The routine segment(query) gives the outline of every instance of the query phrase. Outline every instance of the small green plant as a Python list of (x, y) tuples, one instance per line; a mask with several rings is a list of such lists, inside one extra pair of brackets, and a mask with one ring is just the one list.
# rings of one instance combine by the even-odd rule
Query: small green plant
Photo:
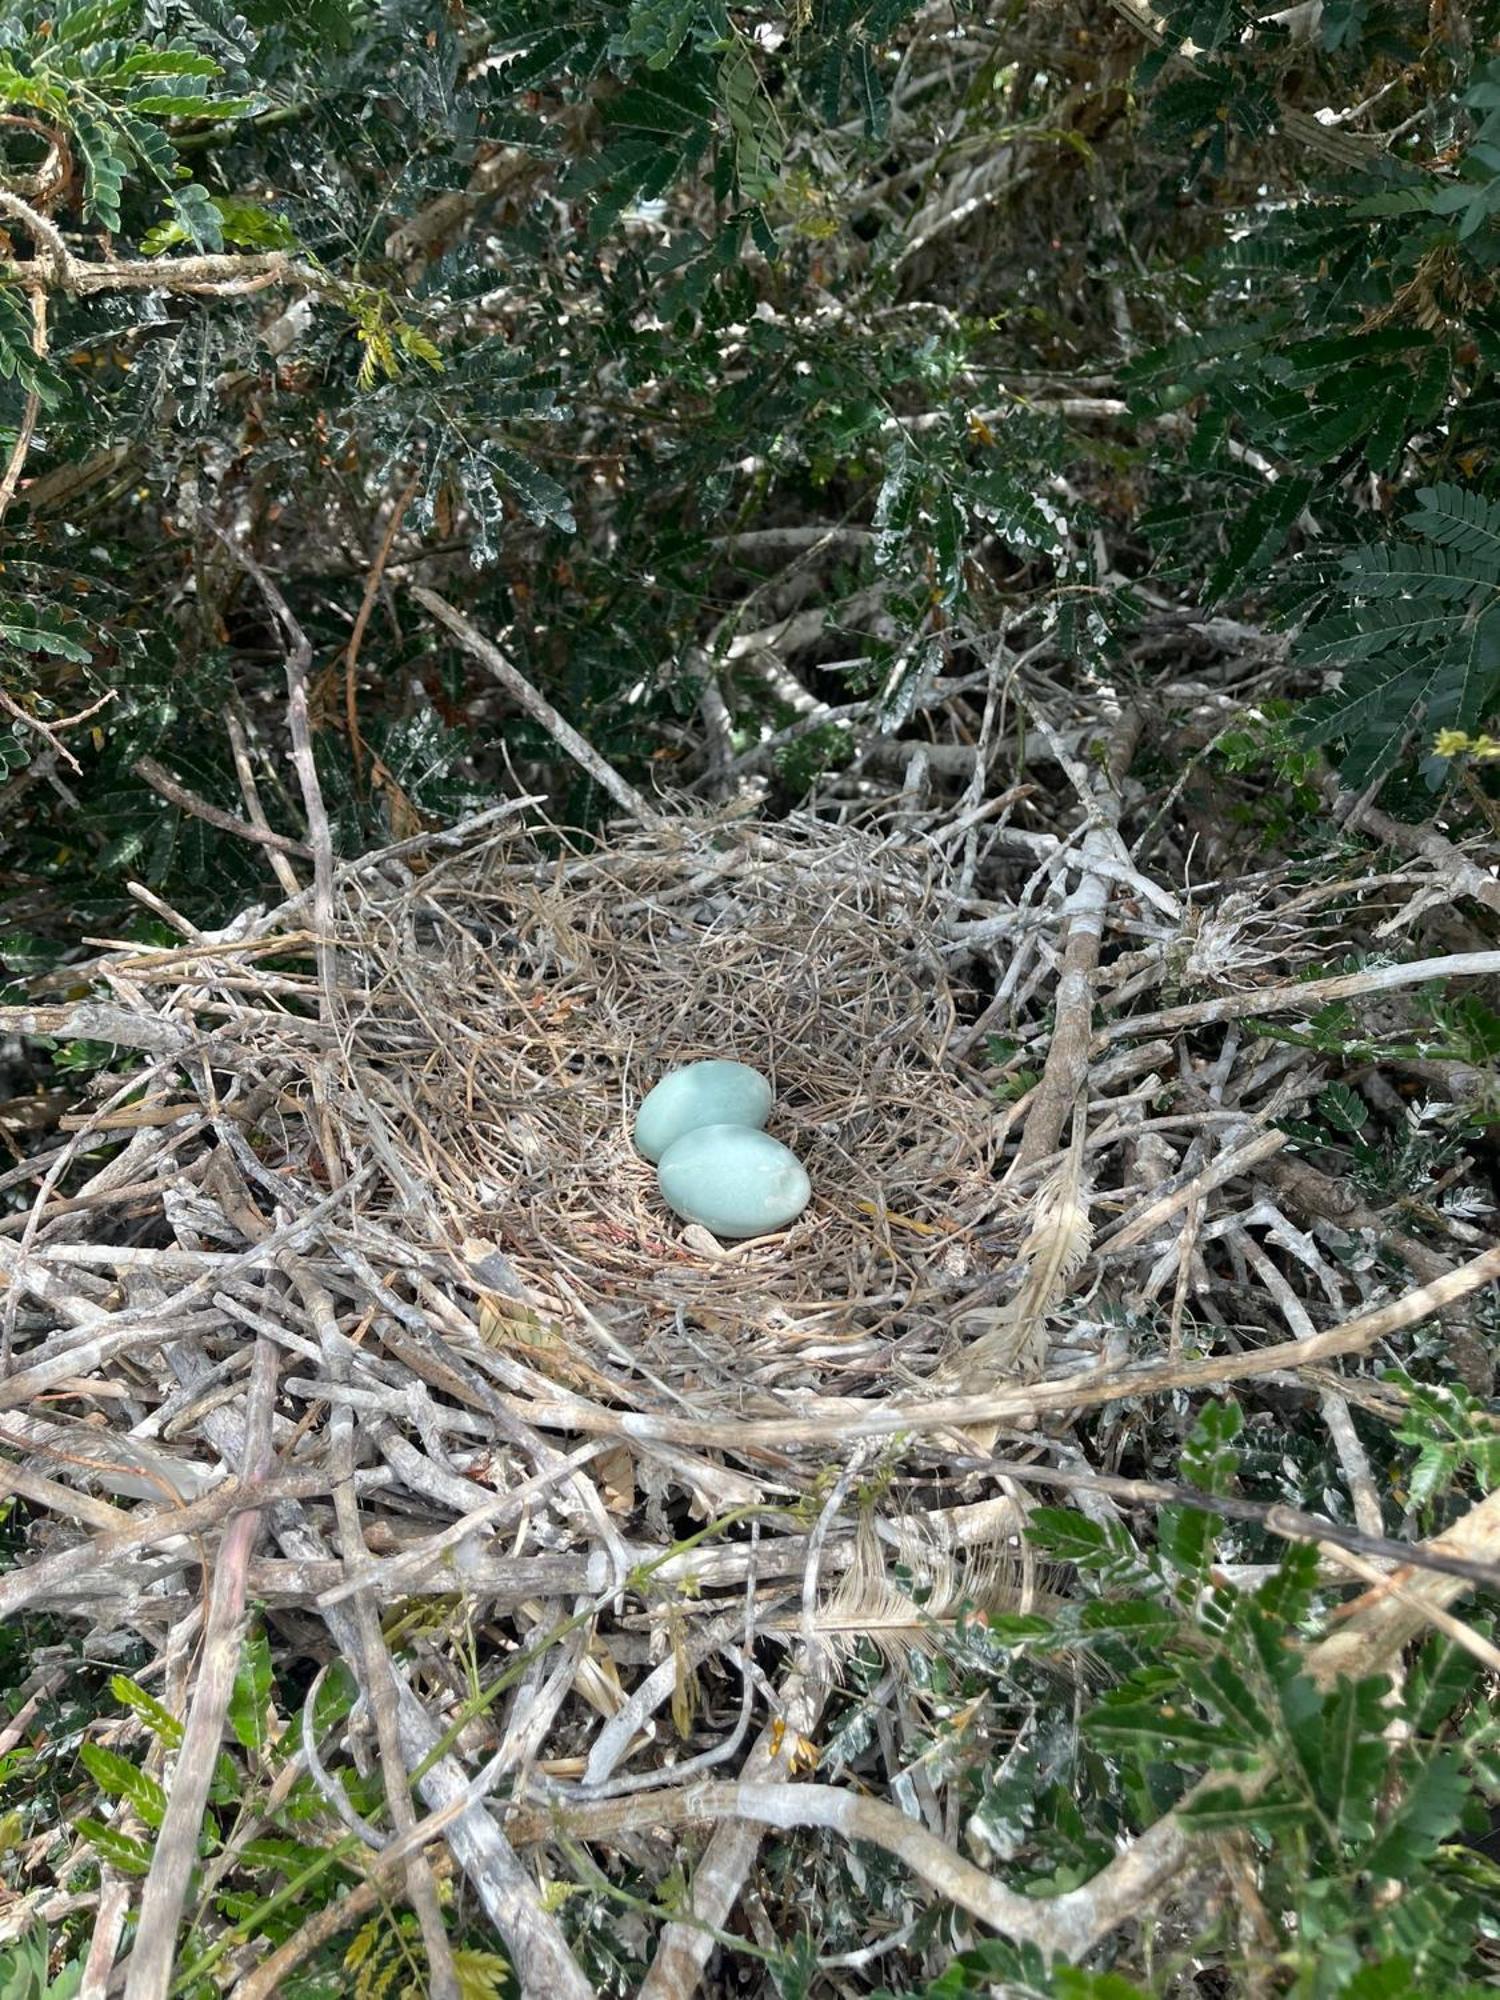
[(21, 1939), (0, 1954), (0, 2000), (72, 2000), (79, 1989), (86, 1965), (86, 1953), (80, 1953), (70, 1958), (53, 1973), (53, 1948), (45, 1925), (37, 1925), (23, 1935)]

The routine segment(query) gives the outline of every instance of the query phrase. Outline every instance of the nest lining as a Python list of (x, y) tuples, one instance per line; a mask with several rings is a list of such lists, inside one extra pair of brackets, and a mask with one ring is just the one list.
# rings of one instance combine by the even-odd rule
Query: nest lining
[[(958, 1004), (942, 955), (933, 884), (917, 857), (804, 817), (770, 831), (711, 817), (643, 828), (596, 852), (542, 859), (535, 835), (505, 836), (394, 891), (353, 877), (337, 909), (341, 1019), (329, 1107), (347, 1160), (375, 1163), (361, 1204), (369, 1215), (435, 1248), (499, 1249), (536, 1311), (492, 1318), (495, 1338), (535, 1345), (557, 1335), (597, 1342), (605, 1325), (648, 1381), (664, 1374), (731, 1400), (740, 1388), (862, 1387), (900, 1356), (905, 1369), (938, 1352), (956, 1301), (992, 1263), (979, 1238), (996, 1213), (994, 1103), (944, 1059)], [(728, 1247), (673, 1216), (630, 1138), (635, 1106), (666, 1069), (707, 1056), (732, 1057), (765, 1071), (777, 1092), (769, 1128), (801, 1157), (813, 1181), (813, 1205), (786, 1233)]]

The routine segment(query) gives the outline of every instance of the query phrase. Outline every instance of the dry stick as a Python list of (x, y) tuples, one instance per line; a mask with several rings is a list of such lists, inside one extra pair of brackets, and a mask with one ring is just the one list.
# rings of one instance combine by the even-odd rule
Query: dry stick
[[(316, 770), (309, 715), (307, 685), (312, 662), (312, 646), (280, 590), (247, 551), (210, 520), (209, 525), (237, 563), (254, 582), (282, 630), (287, 643), (285, 666), (288, 692), (287, 711), (293, 763), (297, 773), (310, 836), (314, 876), (314, 923), (323, 1026), (333, 1024), (337, 970), (333, 942), (333, 853), (331, 832)], [(333, 1172), (336, 1155), (328, 1151), (328, 1166)]]
[(1479, 978), (1500, 974), (1500, 950), (1458, 954), (1369, 969), (1356, 973), (1251, 990), (1110, 1023), (1095, 1039), (1096, 1050), (1126, 1037), (1195, 1028), (1264, 1013), (1288, 1011), (1310, 1014), (1333, 1001), (1449, 978)]
[(356, 1578), (348, 1578), (317, 1596), (314, 1609), (321, 1610), (338, 1604), (362, 1590), (376, 1589), (385, 1597), (397, 1596), (402, 1588), (419, 1589), (441, 1569), (444, 1556), (483, 1527), (496, 1534), (513, 1525), (548, 1487), (568, 1479), (608, 1448), (603, 1441), (596, 1441), (515, 1485), (484, 1505), (463, 1514), (447, 1528), (383, 1561), (374, 1561)]
[(809, 1417), (763, 1420), (748, 1418), (722, 1423), (610, 1411), (571, 1395), (542, 1421), (590, 1432), (697, 1445), (716, 1444), (730, 1449), (809, 1444), (870, 1436), (923, 1431), (990, 1420), (1032, 1422), (1050, 1410), (1092, 1407), (1171, 1389), (1205, 1387), (1268, 1374), (1364, 1350), (1379, 1339), (1417, 1323), (1500, 1278), (1500, 1248), (1485, 1253), (1431, 1283), (1326, 1332), (1248, 1352), (1181, 1363), (1157, 1363), (1105, 1375), (1087, 1372), (1043, 1381), (1008, 1392), (911, 1403), (871, 1403), (867, 1410), (854, 1398), (842, 1403), (837, 1415), (821, 1417), (815, 1412), (830, 1399), (809, 1399)]
[[(1387, 1576), (1355, 1603), (1344, 1608), (1339, 1626), (1309, 1656), (1308, 1672), (1325, 1689), (1342, 1676), (1353, 1680), (1370, 1673), (1406, 1646), (1422, 1629), (1433, 1605), (1444, 1608), (1465, 1592), (1470, 1583), (1451, 1568), (1445, 1574), (1431, 1574), (1404, 1567)], [(1442, 1533), (1418, 1546), (1426, 1557), (1438, 1553), (1464, 1560), (1472, 1558), (1493, 1566), (1500, 1551), (1500, 1493), (1492, 1493)]]
[[(693, 1874), (688, 1915), (666, 1925), (636, 2000), (686, 2000), (695, 1990), (747, 1881), (764, 1837), (759, 1827), (744, 1819), (724, 1818), (715, 1829)], [(745, 1760), (739, 1782), (770, 1783), (792, 1776), (801, 1743), (812, 1737), (828, 1693), (826, 1679), (810, 1682), (794, 1669), (782, 1690), (782, 1713), (765, 1726)]]
[(894, 1806), (828, 1784), (706, 1783), (683, 1792), (568, 1806), (558, 1809), (526, 1807), (508, 1817), (507, 1830), (517, 1843), (544, 1840), (558, 1832), (593, 1841), (645, 1826), (668, 1829), (728, 1819), (787, 1830), (819, 1826), (839, 1832), (847, 1840), (864, 1840), (895, 1856), (932, 1891), (1008, 1936), (1072, 1958), (1139, 1911), (1142, 1901), (1176, 1871), (1187, 1849), (1187, 1837), (1171, 1818), (1160, 1821), (1086, 1887), (1048, 1900), (1007, 1889)]
[[(74, 1546), (0, 1579), (0, 1620), (7, 1617), (65, 1582), (96, 1569), (116, 1568), (125, 1555), (181, 1537), (190, 1537), (232, 1515), (277, 1501), (303, 1498), (328, 1492), (330, 1483), (326, 1471), (283, 1472), (252, 1492), (237, 1480), (179, 1508), (132, 1521), (127, 1529)], [(195, 1551), (186, 1547), (181, 1554), (184, 1562), (198, 1559)]]
[[(261, 1510), (249, 1507), (235, 1517), (226, 1531), (214, 1566), (199, 1669), (170, 1792), (142, 1899), (137, 1930), (127, 1969), (124, 2000), (165, 2000), (171, 1984), (178, 1927), (196, 1859), (203, 1818), (240, 1657), (248, 1565), (261, 1525)], [(261, 1337), (256, 1343), (247, 1395), (241, 1485), (247, 1496), (264, 1485), (272, 1460), (272, 1425), (278, 1357), (273, 1343)]]
[[(130, 1512), (88, 1493), (82, 1492), (41, 1474), (18, 1467), (7, 1459), (0, 1458), (0, 1500), (20, 1496), (33, 1507), (85, 1522), (104, 1533), (112, 1533), (129, 1526), (133, 1518)], [(8, 1450), (35, 1449), (33, 1439), (0, 1432), (0, 1448)], [(53, 1456), (67, 1463), (85, 1466), (91, 1462), (80, 1457), (72, 1458), (57, 1450)]]
[[(256, 783), (245, 731), (239, 717), (232, 707), (226, 712), (225, 721), (237, 778), (251, 824), (263, 832), (270, 832)], [(300, 883), (286, 856), (271, 847), (267, 852), (270, 864), (284, 893), (289, 897), (297, 897), (302, 892)]]
[[(1336, 1377), (1319, 1385), (1318, 1392), (1323, 1419), (1345, 1477), (1357, 1526), (1366, 1535), (1380, 1537), (1384, 1521), (1380, 1497), (1367, 1454), (1355, 1430), (1348, 1401), (1338, 1388)], [(1287, 1278), (1245, 1226), (1238, 1224), (1227, 1232), (1227, 1240), (1234, 1245), (1277, 1303), (1290, 1331), (1298, 1337), (1310, 1337), (1316, 1330), (1309, 1314)]]
[[(2, 522), (15, 495), (32, 442), (40, 409), (40, 395), (34, 389), (27, 395), (20, 424), (10, 456), (0, 481), (0, 522)], [(32, 312), (32, 346), (35, 356), (44, 357), (47, 351), (46, 325), (47, 297), (45, 290), (33, 282), (29, 289)]]
[(411, 594), (456, 637), (466, 651), (486, 668), (519, 705), (552, 736), (554, 740), (630, 816), (650, 823), (658, 817), (654, 809), (512, 665), (502, 652), (438, 594), (422, 586), (411, 585)]
[(1020, 1172), (1054, 1150), (1086, 1079), (1092, 1034), (1093, 993), (1111, 884), (1096, 864), (1114, 857), (1120, 807), (1120, 788), (1140, 734), (1141, 717), (1137, 709), (1125, 709), (1117, 719), (1112, 735), (1107, 771), (1098, 773), (1093, 783), (1092, 823), (1084, 838), (1081, 853), (1082, 876), (1062, 907), (1066, 938), (1056, 993), (1055, 1022), (1043, 1075), (1030, 1108), (1013, 1168)]
[[(459, 1806), (447, 1841), (502, 1939), (518, 1973), (523, 2000), (594, 2000), (593, 1990), (578, 1967), (555, 1917), (542, 1904), (537, 1890), (486, 1806), (475, 1800), (465, 1772), (452, 1755), (443, 1755), (424, 1769), (418, 1785), (429, 1804), (438, 1810), (456, 1802)], [(440, 1747), (443, 1735), (409, 1687), (396, 1683), (403, 1768), (421, 1767)], [(352, 1619), (341, 1607), (326, 1614), (326, 1621), (343, 1650), (351, 1650), (358, 1637)]]
[(176, 258), (115, 259), (87, 262), (74, 258), (54, 225), (8, 190), (0, 190), (0, 211), (19, 219), (36, 240), (37, 256), (29, 262), (0, 258), (0, 282), (31, 286), (44, 279), (63, 292), (82, 296), (111, 291), (140, 290), (241, 296), (285, 281), (322, 296), (337, 295), (341, 288), (326, 272), (285, 253), (213, 254)]
[[(409, 1833), (416, 1824), (396, 1716), (395, 1676), (370, 1589), (356, 1589), (353, 1612), (361, 1647), (361, 1685), (375, 1723), (387, 1803), (396, 1835)], [(412, 1853), (406, 1869), (405, 1888), (419, 1922), (430, 1974), (430, 2000), (459, 2000), (459, 1983), (431, 1869), (421, 1852)], [(352, 1477), (354, 1470), (354, 1420), (352, 1408), (335, 1407), (330, 1422), (335, 1511), (345, 1565), (355, 1572), (364, 1567), (367, 1554)], [(330, 1294), (299, 1261), (288, 1256), (283, 1261), (317, 1330), (330, 1380), (337, 1385), (350, 1380), (349, 1345), (339, 1328)]]
[(1170, 1189), (1135, 1212), (1122, 1225), (1095, 1246), (1094, 1255), (1125, 1250), (1152, 1234), (1155, 1229), (1191, 1201), (1246, 1173), (1283, 1149), (1288, 1142), (1288, 1135), (1280, 1131), (1268, 1131), (1228, 1150), (1179, 1186)]
[[(1352, 1551), (1327, 1545), (1329, 1559), (1376, 1586), (1393, 1599), (1415, 1608), (1423, 1623), (1430, 1624), (1492, 1674), (1500, 1672), (1500, 1648), (1435, 1603), (1420, 1597), (1407, 1588), (1391, 1581), (1387, 1571)], [(1435, 1573), (1441, 1573), (1426, 1559), (1425, 1551), (1422, 1562), (1413, 1566)]]
[[(592, 1990), (578, 1968), (555, 1917), (542, 1907), (534, 1885), (454, 1756), (440, 1755), (419, 1781), (424, 1796), (434, 1808), (454, 1808), (449, 1844), (488, 1918), (500, 1935), (520, 1978), (523, 2000), (593, 2000)], [(398, 1684), (398, 1709), (404, 1768), (412, 1768), (437, 1754), (442, 1744), (441, 1732), (408, 1687)], [(278, 1542), (295, 1561), (325, 1558), (326, 1546), (299, 1506), (288, 1504), (275, 1510), (272, 1519)], [(206, 1414), (203, 1427), (220, 1452), (238, 1451), (239, 1418), (223, 1407)], [(352, 1658), (358, 1651), (358, 1631), (353, 1617), (339, 1606), (324, 1614), (337, 1650)], [(196, 1375), (202, 1372), (201, 1361), (185, 1354), (182, 1365)], [(327, 1487), (325, 1476), (309, 1490)], [(384, 1855), (400, 1847), (399, 1840)]]
[[(65, 732), (90, 718), (115, 699), (116, 690), (110, 689), (87, 707), (73, 715), (45, 723), (18, 703), (4, 690), (0, 688), (0, 709), (11, 716), (14, 721), (42, 739), (47, 747), (47, 752), (54, 760), (61, 759), (76, 773), (81, 772), (82, 766), (60, 739)], [(56, 787), (65, 797), (71, 797), (59, 782)]]
[[(1331, 1179), (1301, 1159), (1279, 1159), (1264, 1177), (1302, 1214), (1350, 1232), (1365, 1232), (1403, 1262), (1418, 1283), (1427, 1284), (1453, 1270), (1451, 1262), (1393, 1223), (1389, 1215), (1372, 1209), (1346, 1181)], [(1468, 1313), (1449, 1313), (1446, 1324), (1450, 1358), (1465, 1385), (1488, 1398), (1495, 1368), (1487, 1341)]]
[(345, 700), (346, 720), (356, 777), (362, 777), (364, 748), (358, 725), (355, 674), (360, 649), (396, 536), (419, 483), (419, 479), (414, 477), (397, 500), (381, 540), (367, 579), (365, 591), (345, 654)]
[[(743, 1890), (762, 1843), (762, 1832), (750, 1822), (729, 1818), (716, 1828), (693, 1876), (689, 1915), (666, 1926), (637, 2000), (689, 2000)], [(793, 1774), (801, 1744), (812, 1737), (830, 1691), (829, 1675), (810, 1630), (809, 1614), (830, 1528), (863, 1458), (856, 1450), (828, 1498), (808, 1539), (802, 1589), (801, 1647), (798, 1663), (788, 1674), (782, 1691), (782, 1712), (764, 1727), (741, 1769), (740, 1782), (770, 1782)]]
[(1406, 825), (1369, 804), (1361, 804), (1354, 795), (1341, 791), (1335, 777), (1330, 773), (1318, 787), (1336, 815), (1350, 828), (1367, 832), (1378, 841), (1429, 861), (1445, 880), (1453, 894), (1470, 897), (1495, 912), (1500, 912), (1500, 884), (1430, 824), (1421, 826)]
[(1102, 1493), (1131, 1505), (1188, 1507), (1223, 1519), (1251, 1523), (1286, 1541), (1310, 1541), (1378, 1560), (1427, 1569), (1488, 1590), (1500, 1585), (1500, 1566), (1446, 1551), (1436, 1544), (1413, 1544), (1350, 1528), (1278, 1503), (1263, 1503), (1217, 1494), (1185, 1484), (1129, 1478), (1086, 1471), (1071, 1471), (985, 1457), (971, 1462), (997, 1477), (1064, 1489)]
[(235, 815), (204, 800), (176, 780), (153, 757), (141, 756), (131, 767), (133, 772), (162, 797), (185, 812), (223, 831), (284, 855), (310, 858), (312, 850), (306, 843), (247, 822)]
[(115, 1875), (107, 1864), (101, 1864), (101, 1890), (83, 1973), (77, 1992), (77, 2000), (106, 2000), (119, 1941), (130, 1906), (132, 1891), (132, 1879)]

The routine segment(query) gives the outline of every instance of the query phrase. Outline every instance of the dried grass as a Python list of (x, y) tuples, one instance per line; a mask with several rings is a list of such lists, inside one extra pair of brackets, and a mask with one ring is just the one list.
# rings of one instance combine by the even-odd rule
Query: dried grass
[[(376, 1162), (359, 1207), (440, 1255), (483, 1240), (504, 1254), (550, 1332), (489, 1317), (492, 1338), (597, 1348), (600, 1319), (612, 1336), (597, 1365), (629, 1368), (644, 1407), (685, 1388), (697, 1406), (733, 1407), (749, 1386), (787, 1398), (814, 1386), (864, 1386), (896, 1362), (920, 1369), (938, 1352), (958, 1297), (991, 1260), (980, 1239), (993, 1234), (997, 1127), (989, 1094), (944, 1058), (957, 1016), (935, 919), (935, 881), (897, 847), (802, 818), (772, 830), (709, 815), (660, 823), (588, 853), (560, 844), (548, 829), (499, 836), (478, 852), (398, 887), (357, 880), (338, 899), (338, 1055), (329, 1066), (346, 1163)], [(678, 1063), (728, 1056), (762, 1069), (777, 1090), (770, 1128), (800, 1155), (814, 1182), (814, 1204), (786, 1233), (732, 1249), (672, 1216), (630, 1138), (634, 1108), (658, 1077)]]

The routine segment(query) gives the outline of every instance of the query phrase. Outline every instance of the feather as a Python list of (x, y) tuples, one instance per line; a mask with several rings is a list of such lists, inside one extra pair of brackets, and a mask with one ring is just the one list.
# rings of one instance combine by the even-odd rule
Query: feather
[[(894, 1667), (940, 1650), (962, 1613), (978, 1615), (1025, 1607), (1046, 1612), (1060, 1601), (1029, 1590), (1017, 1544), (1018, 1512), (1009, 1500), (879, 1522), (870, 1508), (861, 1510), (847, 1567), (833, 1589), (813, 1609), (810, 1628), (814, 1641), (834, 1657), (847, 1656), (866, 1640)], [(766, 1632), (791, 1639), (810, 1630), (802, 1612), (789, 1610), (763, 1627)]]
[(946, 1367), (943, 1378), (965, 1393), (984, 1393), (1000, 1377), (1025, 1378), (1040, 1373), (1045, 1359), (1046, 1321), (1066, 1296), (1092, 1248), (1091, 1187), (1082, 1171), (1084, 1122), (1081, 1110), (1075, 1112), (1072, 1141), (1067, 1156), (1040, 1186), (1033, 1202), (1029, 1228), (1017, 1255), (1025, 1276), (1013, 1297), (998, 1307), (975, 1310), (958, 1318), (958, 1329), (968, 1337), (962, 1352)]

